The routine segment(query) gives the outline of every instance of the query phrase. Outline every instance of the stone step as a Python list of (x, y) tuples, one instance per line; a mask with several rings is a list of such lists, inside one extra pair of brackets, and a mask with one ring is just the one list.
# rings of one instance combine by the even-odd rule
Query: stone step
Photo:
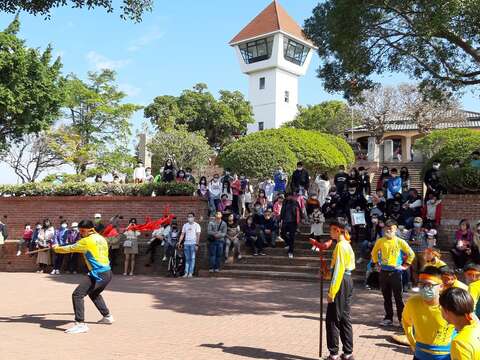
[(319, 267), (320, 261), (318, 257), (301, 257), (297, 256), (292, 259), (289, 259), (286, 254), (283, 256), (260, 256), (246, 255), (242, 257), (242, 259), (237, 261), (237, 263), (244, 264), (269, 264), (274, 265), (297, 266), (315, 266)]
[(236, 263), (231, 264), (225, 264), (224, 269), (227, 270), (233, 270), (256, 271), (263, 271), (286, 272), (303, 273), (318, 274), (319, 268), (318, 266), (304, 266), (282, 265), (260, 264), (252, 264)]
[(218, 273), (210, 273), (207, 271), (203, 270), (199, 272), (199, 277), (208, 277), (231, 278), (246, 278), (251, 279), (274, 280), (283, 280), (311, 282), (318, 282), (319, 280), (318, 275), (309, 273), (288, 272), (270, 271), (261, 271), (239, 270), (223, 270)]

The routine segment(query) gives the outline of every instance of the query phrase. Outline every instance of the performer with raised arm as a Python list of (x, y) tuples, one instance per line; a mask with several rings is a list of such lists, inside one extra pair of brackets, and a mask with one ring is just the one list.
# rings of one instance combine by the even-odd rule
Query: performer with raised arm
[(55, 252), (60, 254), (73, 253), (83, 253), (89, 271), (88, 276), (82, 281), (72, 294), (73, 306), (75, 314), (75, 326), (66, 330), (65, 333), (75, 334), (88, 332), (89, 328), (84, 322), (84, 297), (88, 295), (103, 317), (98, 323), (107, 324), (112, 324), (114, 320), (107, 307), (101, 294), (110, 282), (112, 277), (108, 254), (108, 244), (104, 237), (99, 234), (95, 231), (93, 222), (89, 220), (82, 220), (78, 225), (81, 238), (77, 243), (67, 246), (53, 246)]
[[(330, 227), (330, 237), (337, 242), (334, 250), (331, 264), (332, 272), (332, 277), (330, 287), (328, 293), (328, 302), (326, 318), (327, 342), (327, 346), (330, 354), (326, 360), (353, 360), (353, 333), (350, 313), (353, 291), (353, 282), (351, 274), (355, 267), (355, 257), (354, 252), (350, 244), (350, 236), (344, 225), (337, 223), (333, 223)], [(341, 357), (339, 355), (339, 337), (341, 338), (343, 347), (343, 353)]]

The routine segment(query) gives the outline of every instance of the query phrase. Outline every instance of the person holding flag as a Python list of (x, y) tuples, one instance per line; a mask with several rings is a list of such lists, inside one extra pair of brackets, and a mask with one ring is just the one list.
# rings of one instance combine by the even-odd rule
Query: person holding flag
[(439, 303), (440, 294), (442, 286), (441, 272), (437, 267), (431, 266), (427, 266), (421, 272), (419, 276), (419, 282), (420, 294), (414, 295), (408, 299), (402, 314), (402, 325), (410, 345), (414, 353), (414, 359), (421, 360), (425, 359), (434, 360), (449, 360), (450, 344), (454, 334), (454, 326), (449, 324), (443, 317)]
[[(326, 360), (353, 360), (353, 333), (350, 314), (351, 304), (353, 292), (353, 281), (351, 276), (352, 272), (355, 268), (355, 257), (354, 252), (350, 244), (350, 235), (343, 224), (336, 223), (332, 223), (330, 227), (330, 233), (331, 239), (337, 242), (334, 250), (331, 264), (332, 272), (332, 277), (327, 299), (328, 301), (326, 320), (327, 346), (330, 353)], [(339, 351), (339, 335), (342, 340), (343, 349), (343, 353), (341, 357), (338, 355)]]
[(98, 323), (105, 324), (112, 324), (114, 320), (101, 294), (112, 280), (112, 272), (110, 266), (108, 254), (108, 244), (104, 237), (97, 233), (94, 228), (95, 226), (93, 222), (89, 220), (82, 220), (78, 225), (81, 239), (73, 245), (62, 246), (54, 245), (53, 249), (57, 254), (82, 253), (89, 271), (88, 277), (84, 278), (72, 294), (73, 305), (75, 316), (75, 325), (64, 332), (74, 334), (89, 332), (89, 328), (84, 321), (84, 298), (88, 295), (103, 317)]

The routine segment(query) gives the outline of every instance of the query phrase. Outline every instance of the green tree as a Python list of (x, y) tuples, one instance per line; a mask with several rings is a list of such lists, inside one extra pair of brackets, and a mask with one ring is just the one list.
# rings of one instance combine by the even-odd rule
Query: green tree
[(305, 33), (318, 47), (321, 63), (318, 73), (328, 91), (341, 92), (349, 99), (358, 96), (363, 90), (373, 88), (375, 84), (373, 76), (387, 72), (402, 72), (421, 81), (421, 86), (426, 94), (440, 96), (443, 90), (455, 91), (480, 84), (480, 0), (458, 1), (432, 0), (369, 0), (365, 1), (351, 0), (327, 0), (317, 5), (313, 11), (313, 15), (305, 21)]
[(189, 167), (196, 169), (201, 169), (207, 165), (212, 152), (211, 148), (206, 139), (201, 131), (191, 132), (184, 125), (177, 128), (172, 128), (160, 131), (153, 137), (148, 146), (149, 150), (152, 154), (153, 159), (157, 162), (161, 162), (161, 164), (156, 164), (155, 168), (160, 168), (165, 160), (169, 158), (173, 159), (178, 167), (184, 168)]
[[(2, 0), (0, 3), (0, 11), (11, 13), (17, 13), (21, 11), (25, 11), (34, 15), (41, 15), (49, 18), (51, 10), (58, 7), (70, 5), (73, 8), (83, 8), (85, 7), (89, 9), (100, 7), (105, 9), (110, 13), (114, 11), (113, 2), (112, 0), (34, 0)], [(142, 20), (143, 13), (147, 11), (151, 11), (153, 6), (153, 0), (123, 0), (123, 4), (120, 8), (122, 12), (121, 17), (123, 19), (130, 19), (138, 22)]]
[(62, 88), (63, 80), (60, 73), (61, 63), (59, 57), (52, 63), (52, 50), (50, 46), (42, 53), (37, 49), (30, 49), (25, 46), (24, 41), (17, 37), (20, 27), (20, 23), (17, 17), (4, 31), (0, 32), (0, 149), (4, 150), (13, 142), (20, 139), (27, 134), (37, 133), (49, 128), (59, 116), (62, 103)]
[(109, 172), (113, 170), (127, 172), (134, 160), (128, 148), (131, 134), (131, 128), (130, 119), (134, 112), (142, 108), (137, 105), (123, 102), (126, 95), (118, 89), (115, 83), (115, 72), (107, 69), (99, 73), (88, 73), (88, 83), (81, 80), (74, 76), (70, 76), (66, 84), (66, 96), (64, 104), (66, 110), (65, 114), (67, 122), (55, 130), (51, 132), (52, 147), (74, 166), (77, 174), (85, 174), (89, 168), (100, 173)]
[(329, 134), (325, 134), (315, 131), (287, 128), (280, 129), (272, 129), (250, 134), (227, 146), (220, 154), (220, 161), (224, 167), (228, 167), (237, 172), (244, 171), (253, 177), (263, 177), (267, 174), (272, 175), (279, 163), (289, 170), (293, 169), (297, 161), (302, 161), (307, 168), (312, 171), (335, 171), (340, 164), (349, 165), (353, 163), (354, 159), (353, 151), (344, 139)]
[(192, 90), (184, 90), (179, 97), (167, 96), (160, 96), (155, 98), (152, 104), (148, 105), (144, 111), (144, 116), (149, 119), (158, 130), (164, 130), (179, 125), (186, 125), (189, 131), (204, 131), (206, 137), (210, 145), (224, 145), (228, 143), (232, 140), (232, 135), (240, 135), (246, 133), (247, 125), (254, 122), (252, 109), (249, 103), (239, 91), (232, 91), (220, 90), (220, 96), (218, 100), (209, 92), (207, 87), (204, 83), (200, 83), (194, 86)]
[(331, 101), (326, 101), (316, 105), (309, 105), (306, 107), (299, 106), (299, 112), (295, 119), (284, 126), (291, 127), (299, 129), (314, 130), (332, 134), (335, 135), (343, 135), (348, 129), (352, 127), (352, 121), (354, 126), (359, 124), (358, 116), (352, 112), (346, 103), (342, 101), (335, 100)]

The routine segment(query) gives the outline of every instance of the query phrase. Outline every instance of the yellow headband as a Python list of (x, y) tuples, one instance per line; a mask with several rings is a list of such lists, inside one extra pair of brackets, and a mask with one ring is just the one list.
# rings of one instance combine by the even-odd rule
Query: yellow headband
[(436, 275), (424, 274), (420, 274), (419, 279), (420, 280), (426, 281), (430, 281), (437, 284), (442, 284), (443, 282), (440, 277), (434, 276)]

